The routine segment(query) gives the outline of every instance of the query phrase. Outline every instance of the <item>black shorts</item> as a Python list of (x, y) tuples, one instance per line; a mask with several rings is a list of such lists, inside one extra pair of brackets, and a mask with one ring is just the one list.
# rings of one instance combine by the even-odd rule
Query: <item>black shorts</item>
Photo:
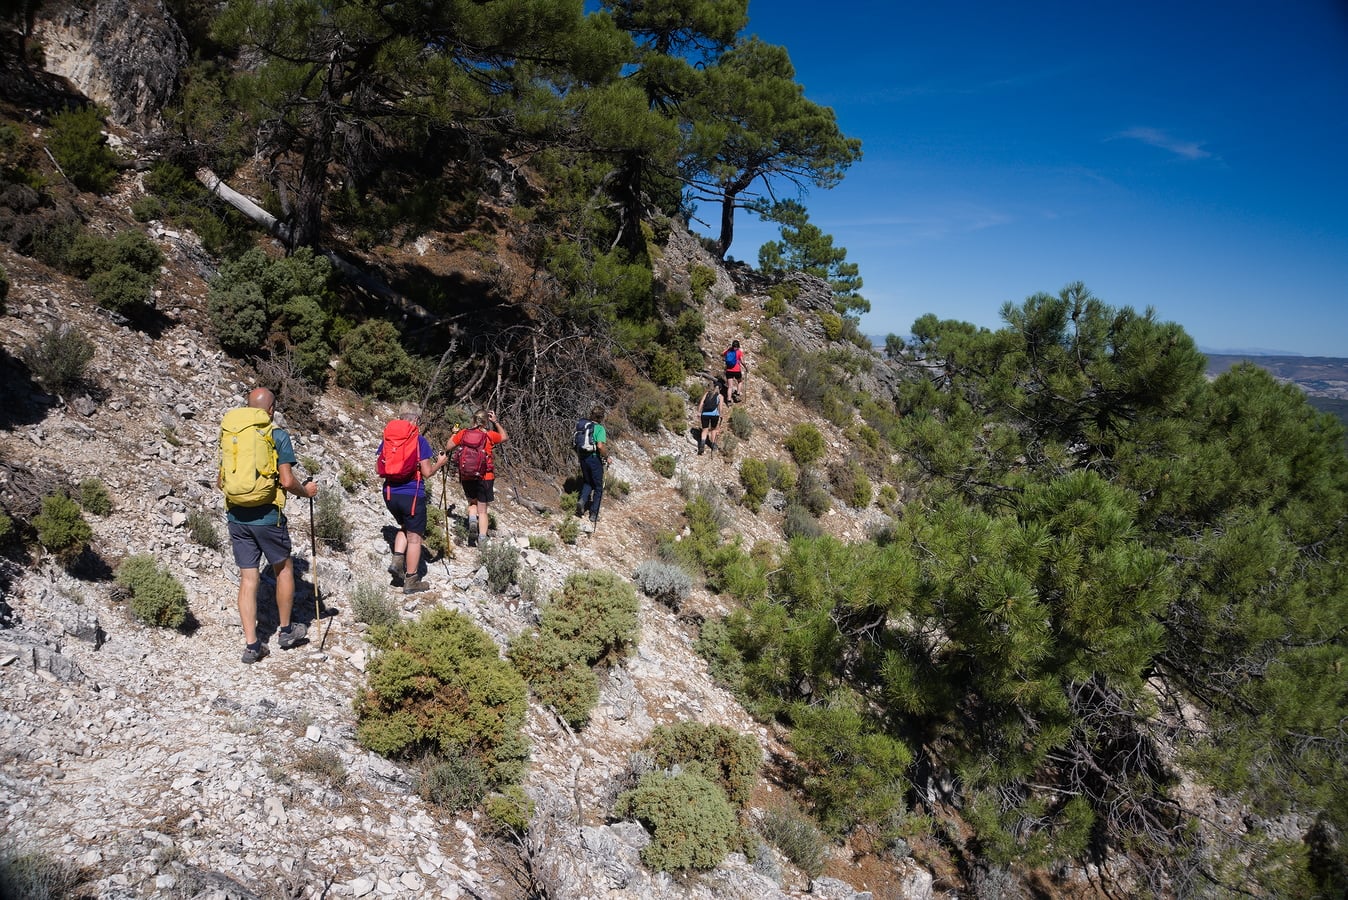
[(386, 498), (386, 507), (395, 519), (401, 530), (411, 534), (424, 535), (426, 530), (427, 520), (427, 497), (393, 493)]
[(470, 502), (484, 502), (488, 503), (494, 501), (494, 479), (479, 479), (461, 482), (465, 498)]
[(720, 425), (721, 419), (721, 415), (711, 415), (703, 414), (701, 417), (701, 427), (703, 431), (714, 429)]

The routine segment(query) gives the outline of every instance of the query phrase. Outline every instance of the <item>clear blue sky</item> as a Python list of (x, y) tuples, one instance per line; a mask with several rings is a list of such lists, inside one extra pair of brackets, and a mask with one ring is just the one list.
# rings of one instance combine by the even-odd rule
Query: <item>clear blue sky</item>
[[(1348, 358), (1348, 3), (1343, 0), (1188, 0), (1115, 4), (1051, 2), (803, 2), (799, 0), (750, 0), (748, 32), (788, 49), (808, 98), (834, 109), (844, 133), (863, 140), (863, 157), (833, 191), (812, 190), (803, 198), (812, 218), (858, 264), (873, 311), (861, 320), (864, 333), (907, 335), (916, 318), (927, 312), (996, 329), (1002, 304), (1080, 280), (1110, 306), (1155, 307), (1160, 319), (1179, 322), (1204, 349), (1262, 349)], [(730, 256), (756, 263), (758, 247), (777, 231), (741, 212)]]

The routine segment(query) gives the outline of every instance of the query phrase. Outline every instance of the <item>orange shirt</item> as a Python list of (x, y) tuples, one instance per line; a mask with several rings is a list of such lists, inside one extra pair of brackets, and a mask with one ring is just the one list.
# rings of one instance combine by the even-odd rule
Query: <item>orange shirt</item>
[[(492, 452), (494, 447), (505, 440), (505, 436), (498, 431), (484, 430), (487, 440), (485, 449), (489, 460), (492, 459)], [(451, 435), (450, 444), (457, 447), (461, 442), (462, 436), (466, 431), (473, 429), (462, 429)], [(494, 480), (494, 471), (489, 471), (483, 476), (483, 480)]]

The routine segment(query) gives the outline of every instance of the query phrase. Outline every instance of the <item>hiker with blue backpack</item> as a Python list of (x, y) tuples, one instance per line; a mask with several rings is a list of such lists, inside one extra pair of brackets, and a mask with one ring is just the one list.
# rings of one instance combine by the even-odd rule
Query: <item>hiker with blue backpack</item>
[(742, 391), (745, 368), (744, 354), (737, 338), (724, 353), (725, 372), (724, 376), (728, 389), (725, 396), (729, 404), (742, 402)]
[(275, 575), (275, 597), (279, 625), (278, 646), (285, 651), (304, 642), (308, 626), (292, 620), (295, 584), (291, 542), (284, 510), (286, 494), (301, 498), (314, 498), (319, 488), (311, 481), (300, 482), (292, 471), (297, 459), (289, 432), (274, 424), (275, 394), (266, 388), (256, 388), (249, 393), (246, 406), (229, 410), (222, 419), (220, 434), (220, 455), (217, 484), (225, 493), (228, 527), (234, 559), (240, 570), (237, 603), (245, 644), (241, 662), (253, 664), (270, 654), (267, 646), (257, 635), (257, 595), (260, 582), (260, 565), (264, 557)]
[(427, 590), (429, 585), (420, 575), (420, 561), (427, 520), (428, 494), (425, 483), (449, 461), (447, 451), (436, 453), (427, 438), (419, 432), (421, 409), (413, 403), (405, 402), (399, 406), (396, 417), (385, 426), (381, 442), (376, 451), (376, 473), (384, 479), (383, 493), (386, 507), (400, 528), (394, 539), (391, 564), (388, 568), (396, 586), (401, 586), (405, 595)]
[(455, 448), (454, 455), (461, 485), (468, 503), (467, 546), (474, 547), (487, 537), (489, 526), (488, 506), (494, 499), (494, 466), (493, 449), (508, 439), (506, 431), (500, 424), (494, 411), (479, 409), (474, 414), (471, 426), (457, 431), (451, 436), (450, 443)]
[(604, 484), (604, 467), (608, 460), (607, 435), (602, 421), (604, 409), (596, 405), (590, 411), (588, 418), (582, 418), (577, 422), (574, 442), (581, 470), (582, 484), (576, 508), (576, 517), (583, 517), (588, 509), (591, 524), (597, 524), (602, 500)]

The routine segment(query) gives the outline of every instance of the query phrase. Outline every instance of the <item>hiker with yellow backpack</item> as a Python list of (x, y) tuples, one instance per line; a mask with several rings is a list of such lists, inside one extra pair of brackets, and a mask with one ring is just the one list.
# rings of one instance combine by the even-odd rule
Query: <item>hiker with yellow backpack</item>
[(257, 596), (260, 579), (260, 564), (264, 557), (275, 575), (275, 598), (279, 623), (278, 646), (285, 651), (303, 643), (307, 632), (306, 624), (291, 621), (295, 583), (288, 524), (284, 512), (286, 494), (302, 498), (313, 498), (319, 489), (313, 481), (300, 482), (291, 471), (297, 460), (289, 432), (273, 423), (275, 395), (267, 388), (256, 388), (249, 393), (246, 406), (229, 410), (221, 421), (218, 485), (225, 493), (228, 529), (235, 561), (240, 571), (237, 605), (246, 645), (241, 658), (246, 665), (257, 662), (269, 654), (267, 644), (257, 635)]
[(387, 508), (398, 524), (389, 571), (396, 585), (401, 585), (404, 595), (428, 590), (429, 585), (420, 575), (420, 559), (427, 522), (427, 493), (424, 483), (449, 462), (447, 452), (435, 453), (430, 443), (419, 431), (421, 411), (415, 404), (406, 402), (399, 406), (397, 416), (386, 425), (381, 442), (376, 451), (376, 471), (384, 480), (383, 494)]

